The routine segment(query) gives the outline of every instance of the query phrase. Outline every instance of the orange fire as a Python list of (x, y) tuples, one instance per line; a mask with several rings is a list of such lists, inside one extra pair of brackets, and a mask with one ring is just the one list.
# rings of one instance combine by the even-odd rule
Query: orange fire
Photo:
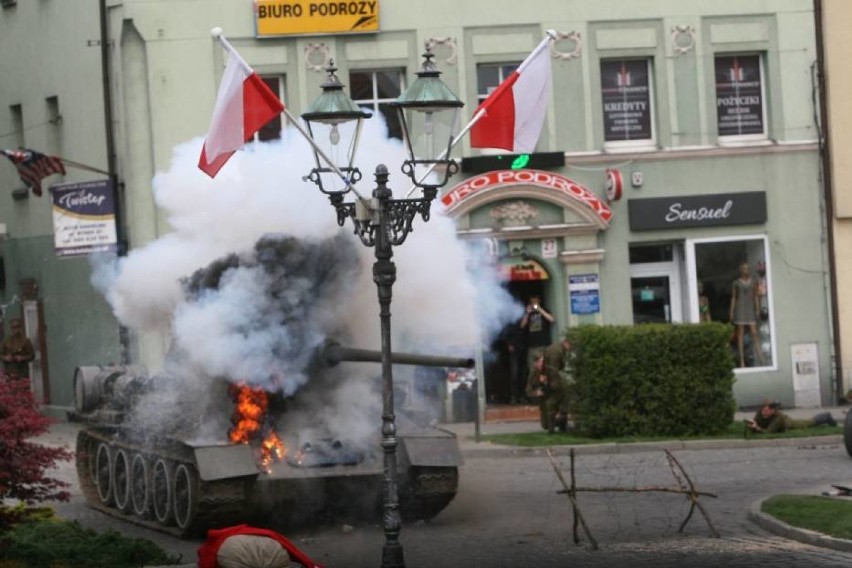
[[(268, 403), (268, 395), (263, 389), (250, 387), (243, 384), (230, 386), (230, 393), (235, 402), (235, 409), (232, 418), (233, 426), (228, 432), (229, 440), (233, 443), (248, 444), (262, 435), (265, 425)], [(268, 473), (273, 461), (279, 461), (287, 455), (285, 446), (273, 429), (266, 427), (267, 432), (260, 445), (259, 465)]]

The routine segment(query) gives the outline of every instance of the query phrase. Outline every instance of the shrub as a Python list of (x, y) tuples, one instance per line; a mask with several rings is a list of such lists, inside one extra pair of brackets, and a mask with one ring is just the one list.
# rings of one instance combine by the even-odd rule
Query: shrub
[[(26, 440), (46, 432), (52, 420), (41, 414), (30, 389), (28, 380), (0, 377), (0, 500), (14, 499), (29, 505), (50, 500), (68, 501), (70, 495), (65, 489), (68, 483), (45, 476), (45, 470), (55, 465), (56, 461), (70, 459), (74, 454), (63, 448), (50, 448)], [(0, 529), (6, 527), (18, 517), (12, 508), (0, 508)]]
[(568, 335), (574, 347), (573, 364), (578, 400), (574, 418), (578, 428), (594, 437), (644, 435), (681, 436), (720, 433), (731, 424), (736, 409), (732, 391), (734, 361), (728, 345), (730, 326), (719, 323), (700, 324), (650, 324), (635, 326), (584, 326), (569, 330)]
[(134, 568), (139, 566), (177, 564), (181, 558), (168, 555), (149, 539), (126, 538), (114, 530), (100, 533), (84, 528), (76, 522), (45, 521), (22, 523), (3, 535), (0, 545), (0, 560), (9, 562), (12, 567), (17, 563), (28, 568)]

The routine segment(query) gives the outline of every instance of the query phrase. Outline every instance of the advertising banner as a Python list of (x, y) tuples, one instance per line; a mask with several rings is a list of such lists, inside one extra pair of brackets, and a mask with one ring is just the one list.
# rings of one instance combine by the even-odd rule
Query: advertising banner
[(86, 182), (55, 184), (50, 189), (53, 207), (54, 242), (57, 256), (64, 257), (86, 255), (93, 252), (117, 252), (117, 238), (114, 195), (112, 184), (108, 179)]
[(716, 98), (719, 136), (737, 136), (764, 133), (763, 107), (759, 55), (751, 56), (720, 56), (715, 58), (716, 90)]
[(767, 219), (766, 192), (733, 193), (637, 199), (628, 200), (629, 224), (631, 231), (676, 229), (688, 227), (727, 226), (755, 224), (764, 224)]
[(571, 308), (572, 314), (584, 315), (600, 313), (600, 289), (599, 278), (597, 274), (585, 274), (581, 275), (569, 275), (569, 289)]
[(609, 60), (601, 62), (601, 77), (605, 141), (613, 141), (647, 140), (652, 138), (650, 89), (647, 60)]

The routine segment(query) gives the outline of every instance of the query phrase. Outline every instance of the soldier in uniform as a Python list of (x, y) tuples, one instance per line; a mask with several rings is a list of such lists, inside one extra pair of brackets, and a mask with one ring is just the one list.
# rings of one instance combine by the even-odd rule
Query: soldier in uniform
[(756, 433), (779, 433), (798, 428), (805, 428), (822, 425), (836, 426), (837, 422), (829, 412), (820, 413), (809, 419), (794, 419), (779, 410), (780, 403), (767, 400), (756, 413), (753, 419), (746, 421), (746, 425), (749, 431)]
[(29, 377), (29, 363), (34, 360), (35, 356), (34, 348), (30, 339), (24, 335), (22, 321), (19, 317), (10, 321), (10, 335), (3, 340), (2, 347), (2, 358), (5, 372), (8, 376)]
[(538, 401), (542, 428), (551, 433), (558, 429), (563, 432), (567, 430), (567, 417), (571, 410), (571, 402), (573, 398), (573, 390), (569, 380), (570, 374), (566, 373), (565, 366), (570, 348), (570, 343), (566, 338), (559, 342), (549, 346), (534, 359), (532, 368), (526, 386), (526, 395), (532, 400)]

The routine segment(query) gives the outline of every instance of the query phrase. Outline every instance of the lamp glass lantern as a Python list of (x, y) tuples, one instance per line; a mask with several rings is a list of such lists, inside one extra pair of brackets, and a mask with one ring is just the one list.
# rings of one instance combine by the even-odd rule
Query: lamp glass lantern
[(403, 172), (408, 175), (416, 186), (435, 192), (437, 188), (444, 186), (450, 176), (458, 170), (458, 166), (450, 157), (451, 147), (459, 128), (460, 111), (464, 104), (440, 79), (441, 72), (437, 70), (432, 60), (434, 55), (427, 43), (422, 69), (416, 73), (417, 79), (390, 105), (397, 109), (403, 130), (404, 140), (408, 153), (408, 158), (403, 165)]
[[(308, 177), (312, 181), (325, 193), (331, 196), (336, 195), (342, 197), (349, 189), (341, 174), (354, 184), (361, 178), (360, 171), (353, 165), (364, 119), (370, 118), (371, 114), (355, 104), (343, 90), (344, 86), (337, 76), (333, 60), (326, 69), (328, 76), (321, 86), (322, 92), (311, 104), (305, 113), (301, 115), (307, 126), (310, 136), (314, 143), (315, 166)], [(331, 165), (323, 157), (323, 153), (330, 159)]]

